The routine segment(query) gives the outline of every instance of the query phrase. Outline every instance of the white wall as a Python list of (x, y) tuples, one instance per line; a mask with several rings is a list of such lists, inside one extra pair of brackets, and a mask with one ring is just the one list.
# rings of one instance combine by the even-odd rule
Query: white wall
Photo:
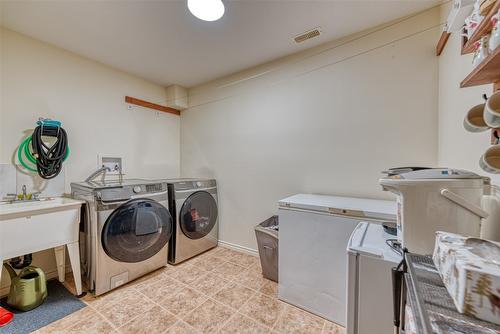
[(181, 114), (181, 174), (186, 177), (196, 176), (217, 178), (219, 185), (220, 207), (220, 240), (255, 250), (254, 225), (277, 212), (277, 200), (299, 192), (323, 193), (376, 198), (393, 198), (382, 191), (377, 182), (381, 171), (390, 167), (405, 165), (437, 165), (437, 124), (438, 62), (434, 52), (439, 33), (439, 7), (410, 18), (336, 41), (190, 90), (190, 108)]
[[(61, 120), (69, 136), (71, 155), (66, 164), (66, 192), (70, 190), (69, 183), (82, 180), (97, 168), (97, 153), (123, 156), (126, 177), (162, 178), (179, 176), (180, 150), (180, 120), (178, 116), (137, 107), (128, 111), (123, 96), (128, 95), (163, 104), (166, 99), (166, 93), (163, 87), (41, 42), (5, 29), (0, 29), (0, 125), (0, 163), (12, 163), (12, 156), (20, 142), (26, 135), (25, 131), (34, 128), (34, 122), (41, 116)], [(35, 255), (35, 263), (50, 273), (55, 267), (52, 252)], [(2, 287), (9, 281), (4, 277)]]
[[(469, 133), (463, 127), (463, 119), (468, 110), (475, 105), (484, 102), (481, 94), (491, 95), (493, 87), (488, 85), (466, 88), (460, 88), (459, 84), (472, 70), (472, 54), (460, 56), (461, 43), (459, 34), (455, 33), (451, 35), (447, 44), (442, 54), (439, 58), (439, 164), (442, 166), (466, 169), (491, 177), (493, 182), (500, 183), (500, 177), (489, 174), (480, 169), (478, 162), (482, 154), (490, 146), (490, 133)], [(441, 12), (441, 21), (444, 23), (449, 11), (449, 6), (443, 6)]]

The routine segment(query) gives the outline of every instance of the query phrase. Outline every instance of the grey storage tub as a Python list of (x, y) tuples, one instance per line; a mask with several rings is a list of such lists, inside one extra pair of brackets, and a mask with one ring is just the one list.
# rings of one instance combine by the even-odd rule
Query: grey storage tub
[(265, 278), (278, 282), (278, 224), (279, 226), (278, 216), (273, 216), (256, 226), (255, 231), (263, 274)]

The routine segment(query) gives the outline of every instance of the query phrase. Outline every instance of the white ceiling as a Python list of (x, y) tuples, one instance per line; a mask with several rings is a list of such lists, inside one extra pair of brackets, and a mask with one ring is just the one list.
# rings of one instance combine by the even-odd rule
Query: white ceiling
[[(242, 0), (236, 1), (224, 0), (226, 11), (222, 19), (215, 22), (204, 22), (195, 18), (188, 12), (185, 0), (143, 1), (61, 1), (45, 1), (0, 0), (1, 24), (8, 28), (164, 85), (177, 84), (189, 87), (335, 39), (436, 5), (441, 0), (347, 0), (313, 1), (276, 0), (272, 1), (258, 0)], [(297, 45), (291, 39), (296, 35), (318, 26), (322, 28), (322, 36)]]

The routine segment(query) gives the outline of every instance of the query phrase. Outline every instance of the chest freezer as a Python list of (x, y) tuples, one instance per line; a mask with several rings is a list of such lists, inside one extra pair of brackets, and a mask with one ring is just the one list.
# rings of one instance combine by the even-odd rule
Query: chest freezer
[(354, 229), (360, 221), (374, 221), (380, 223), (384, 222), (392, 224), (396, 223), (396, 202), (390, 201), (365, 199), (311, 194), (298, 194), (279, 201), (279, 217), (280, 225), (278, 297), (282, 300), (344, 326), (346, 325), (346, 285), (347, 269), (346, 251), (349, 239)]

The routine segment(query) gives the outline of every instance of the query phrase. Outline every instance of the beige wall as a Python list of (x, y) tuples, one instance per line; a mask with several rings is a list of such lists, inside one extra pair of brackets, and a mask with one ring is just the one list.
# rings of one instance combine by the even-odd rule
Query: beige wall
[[(481, 133), (468, 133), (463, 127), (463, 119), (467, 111), (476, 104), (483, 103), (482, 94), (492, 95), (492, 85), (486, 85), (461, 89), (458, 84), (472, 71), (472, 54), (461, 56), (460, 52), (461, 44), (459, 35), (456, 33), (451, 35), (443, 53), (439, 58), (439, 165), (470, 170), (492, 177), (493, 182), (500, 183), (500, 177), (486, 173), (480, 169), (478, 162), (481, 155), (489, 147), (489, 132)], [(444, 22), (448, 14), (449, 6), (442, 6), (441, 21)]]
[(194, 176), (215, 177), (219, 183), (220, 211), (220, 239), (225, 242), (255, 250), (254, 225), (277, 212), (277, 200), (295, 193), (307, 192), (357, 196), (373, 198), (393, 198), (390, 194), (382, 192), (377, 181), (382, 170), (390, 167), (406, 165), (437, 165), (437, 146), (438, 62), (433, 50), (439, 35), (439, 7), (410, 18), (365, 32), (218, 80), (189, 91), (190, 108), (181, 114), (181, 174), (186, 177)]
[[(124, 96), (128, 95), (160, 103), (166, 101), (166, 93), (163, 87), (41, 42), (10, 31), (0, 29), (1, 34), (0, 45), (0, 163), (10, 163), (14, 152), (28, 129), (33, 129), (35, 120), (41, 116), (61, 120), (68, 134), (72, 154), (66, 164), (66, 191), (69, 191), (69, 183), (73, 181), (81, 181), (97, 167), (97, 153), (121, 156), (124, 158), (124, 166), (127, 177), (139, 177), (156, 178), (175, 177), (179, 176), (180, 148), (180, 117), (136, 107), (129, 111), (124, 101)], [(35, 262), (49, 272), (55, 268), (52, 252), (45, 252), (45, 255), (35, 254)], [(7, 283), (4, 276), (2, 287)]]

